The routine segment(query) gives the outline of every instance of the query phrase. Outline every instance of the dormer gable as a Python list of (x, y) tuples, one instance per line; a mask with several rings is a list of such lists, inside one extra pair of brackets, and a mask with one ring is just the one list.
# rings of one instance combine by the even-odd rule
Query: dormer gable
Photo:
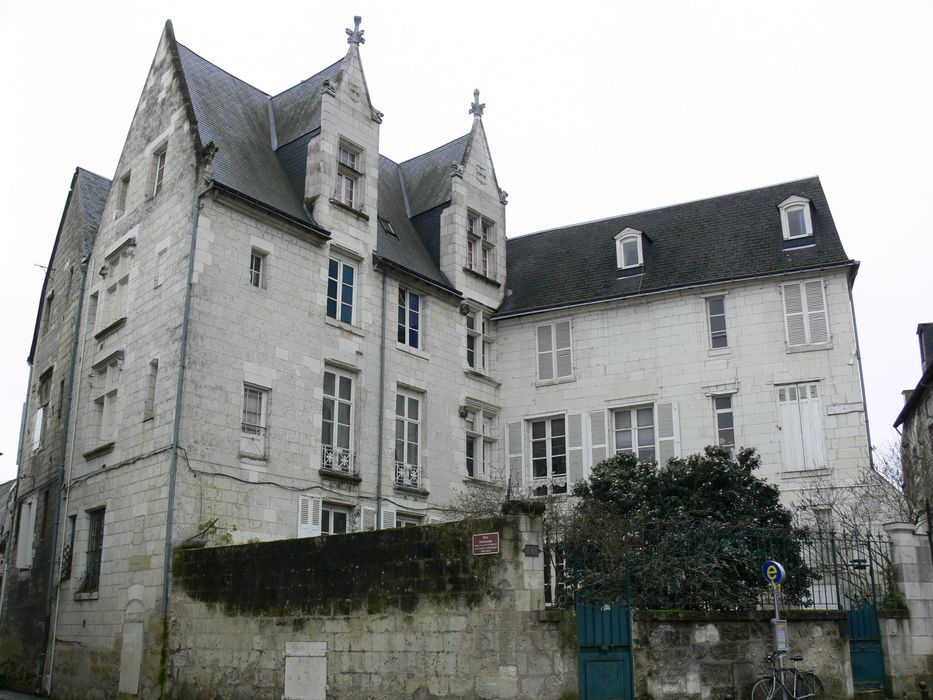
[(784, 241), (800, 241), (813, 236), (813, 226), (810, 200), (797, 195), (792, 195), (778, 205), (781, 219), (782, 235)]
[(640, 272), (644, 265), (644, 255), (643, 232), (630, 227), (627, 227), (614, 236), (616, 247), (617, 269), (629, 273), (635, 271)]

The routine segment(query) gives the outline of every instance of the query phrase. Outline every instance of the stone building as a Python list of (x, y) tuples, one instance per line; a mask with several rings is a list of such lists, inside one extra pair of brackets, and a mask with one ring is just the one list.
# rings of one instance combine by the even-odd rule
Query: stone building
[[(933, 323), (920, 323), (917, 328), (921, 359), (921, 376), (915, 388), (904, 392), (905, 404), (895, 421), (894, 427), (901, 430), (901, 450), (905, 493), (912, 505), (925, 514), (927, 531), (933, 531), (933, 393), (930, 389), (933, 382)], [(931, 540), (931, 551), (933, 551), (933, 540)]]
[(161, 643), (171, 616), (170, 565), (173, 548), (200, 537), (240, 543), (424, 524), (451, 517), (451, 506), (463, 492), (558, 494), (616, 449), (662, 460), (715, 443), (759, 448), (768, 475), (790, 499), (813, 478), (838, 479), (868, 465), (868, 439), (851, 291), (858, 265), (843, 251), (820, 181), (813, 178), (506, 240), (506, 194), (499, 186), (483, 126), (484, 107), (475, 91), (468, 134), (400, 163), (379, 153), (380, 113), (372, 104), (359, 56), (364, 34), (356, 22), (344, 58), (277, 96), (260, 92), (181, 45), (166, 24), (111, 184), (79, 169), (63, 219), (38, 314), (17, 497), (13, 557), (8, 557), (0, 666), (4, 682), (23, 688), (97, 685), (148, 697), (159, 680)]

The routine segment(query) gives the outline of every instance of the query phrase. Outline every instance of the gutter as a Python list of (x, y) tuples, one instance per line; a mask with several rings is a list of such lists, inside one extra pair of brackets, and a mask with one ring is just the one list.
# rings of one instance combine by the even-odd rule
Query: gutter
[(384, 453), (385, 395), (386, 335), (386, 324), (387, 282), (388, 276), (387, 271), (382, 269), (382, 309), (380, 348), (379, 400), (378, 435), (377, 464), (376, 516), (377, 529), (382, 529), (383, 525), (382, 504)]
[(636, 299), (668, 293), (709, 287), (731, 282), (738, 282), (762, 280), (788, 276), (810, 272), (828, 270), (844, 267), (851, 267), (858, 268), (859, 263), (853, 259), (843, 263), (795, 269), (790, 271), (759, 275), (741, 276), (682, 286), (666, 288), (648, 292), (640, 292), (632, 294), (607, 297), (563, 305), (535, 308), (490, 316), (492, 320), (501, 320), (543, 313), (630, 299)]
[(162, 604), (163, 638), (166, 633), (168, 621), (169, 587), (169, 577), (171, 565), (173, 520), (180, 430), (181, 426), (182, 396), (184, 383), (191, 304), (197, 237), (202, 198), (215, 188), (215, 183), (212, 179), (207, 187), (195, 196), (192, 206), (192, 228), (182, 326), (179, 355), (179, 366), (176, 387), (176, 395), (169, 471), (162, 585)]
[(463, 298), (463, 294), (454, 288), (445, 285), (429, 278), (382, 256), (374, 251), (373, 256), (374, 264), (391, 268), (417, 279), (439, 290), (457, 298)]
[[(55, 577), (56, 542), (59, 534), (62, 505), (68, 494), (65, 484), (65, 467), (71, 411), (75, 386), (76, 368), (83, 309), (84, 297), (90, 254), (84, 256), (81, 262), (81, 276), (71, 349), (71, 360), (69, 369), (68, 384), (69, 390), (61, 422), (62, 426), (61, 444), (59, 463), (58, 481), (60, 492), (55, 501), (51, 542), (48, 585), (48, 598), (43, 642), (40, 653), (37, 683), (38, 692), (51, 692), (51, 672), (50, 670), (48, 684), (42, 684), (52, 629), (52, 610), (55, 606), (55, 626), (57, 626), (58, 600), (60, 577)], [(50, 654), (54, 658), (54, 644)], [(61, 559), (59, 559), (59, 574), (61, 569)]]
[[(331, 233), (313, 221), (309, 222), (270, 206), (254, 198), (244, 194), (232, 188), (212, 180), (208, 189), (215, 189), (229, 195), (278, 218), (285, 220), (302, 228), (308, 230), (325, 239), (331, 239)], [(205, 194), (207, 190), (200, 194)]]

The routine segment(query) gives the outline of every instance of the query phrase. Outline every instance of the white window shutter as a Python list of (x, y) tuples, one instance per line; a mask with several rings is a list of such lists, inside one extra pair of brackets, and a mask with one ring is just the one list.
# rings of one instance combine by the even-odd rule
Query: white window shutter
[(568, 484), (572, 484), (583, 479), (583, 439), (582, 414), (567, 414), (567, 478)]
[(549, 380), (554, 378), (553, 367), (553, 352), (552, 329), (550, 325), (537, 327), (537, 346), (538, 380)]
[(20, 504), (19, 527), (17, 542), (16, 564), (17, 568), (30, 568), (33, 557), (34, 534), (36, 518), (36, 499), (34, 495)]
[(804, 311), (800, 283), (793, 283), (782, 286), (783, 292), (787, 338), (787, 345), (792, 346), (805, 345), (807, 341)]
[(607, 455), (606, 411), (602, 410), (589, 412), (591, 443), (591, 460), (589, 467), (591, 468), (606, 459)]
[(814, 469), (826, 466), (823, 430), (823, 420), (818, 384), (813, 384), (799, 386), (799, 392), (800, 420), (802, 431), (804, 454), (804, 466), (809, 469)]
[(509, 477), (513, 488), (520, 487), (523, 483), (523, 445), (522, 422), (518, 421), (507, 425)]
[(298, 537), (312, 537), (321, 535), (321, 507), (322, 503), (321, 498), (302, 495), (299, 496), (298, 515)]
[(813, 344), (824, 343), (829, 341), (828, 319), (822, 280), (817, 280), (804, 283), (807, 312), (807, 323), (810, 335), (809, 342)]
[(658, 451), (658, 463), (665, 466), (669, 460), (679, 455), (680, 450), (679, 443), (679, 417), (676, 403), (662, 403), (657, 405)]
[(394, 508), (382, 507), (382, 529), (389, 529), (397, 527), (396, 516), (396, 512)]
[(41, 445), (44, 416), (45, 406), (44, 405), (37, 407), (35, 418), (33, 440), (33, 449), (38, 449)]
[(797, 389), (795, 385), (778, 387), (780, 444), (784, 469), (794, 470), (803, 468), (805, 464), (800, 413), (797, 398)]
[(376, 530), (376, 510), (374, 507), (366, 506), (361, 506), (361, 530), (363, 531)]
[(571, 328), (570, 321), (567, 321), (555, 324), (554, 328), (556, 360), (556, 376), (559, 378), (572, 376), (573, 372), (572, 361), (571, 336)]

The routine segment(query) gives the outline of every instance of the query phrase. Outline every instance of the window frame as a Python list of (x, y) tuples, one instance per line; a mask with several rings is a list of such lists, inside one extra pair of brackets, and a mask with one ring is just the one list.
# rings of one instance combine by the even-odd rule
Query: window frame
[(105, 523), (106, 508), (102, 507), (91, 509), (85, 511), (88, 517), (88, 529), (85, 570), (81, 582), (81, 593), (94, 593), (99, 591), (102, 566), (102, 558)]
[[(356, 376), (350, 372), (327, 365), (324, 370), (322, 377), (321, 456), (321, 469), (352, 475), (357, 475), (356, 461), (356, 454), (354, 442), (356, 438), (355, 423), (356, 416), (355, 395)], [(340, 391), (343, 380), (349, 383), (349, 398), (345, 400)], [(347, 418), (345, 426), (340, 421), (340, 405), (347, 405)], [(340, 427), (345, 427), (347, 431), (346, 446), (339, 444)], [(333, 376), (333, 392), (328, 394), (327, 383), (327, 375)], [(332, 419), (327, 421), (327, 409), (329, 401), (333, 403), (330, 412)], [(330, 441), (326, 439), (327, 424), (330, 424)]]
[(17, 545), (15, 563), (17, 569), (31, 569), (34, 555), (37, 501), (36, 494), (34, 493), (20, 501), (18, 512), (17, 529)]
[[(737, 444), (735, 434), (735, 413), (732, 393), (723, 395), (713, 395), (711, 398), (714, 422), (715, 440), (715, 445), (729, 448), (734, 451)], [(731, 432), (731, 442), (724, 442), (723, 437), (724, 432)], [(727, 414), (729, 417), (729, 425), (724, 426), (722, 421)], [(720, 405), (721, 402), (728, 402), (728, 406)]]
[[(656, 403), (641, 403), (636, 405), (615, 407), (610, 410), (610, 416), (609, 429), (611, 433), (611, 444), (614, 455), (626, 451), (633, 452), (639, 460), (657, 460), (660, 452), (659, 435), (659, 419)], [(649, 428), (652, 432), (652, 441), (650, 446), (651, 456), (645, 456), (642, 452), (649, 449), (648, 445), (642, 443), (641, 436), (641, 431)], [(651, 415), (651, 425), (639, 425), (639, 412), (649, 408)], [(618, 434), (623, 431), (628, 431), (632, 445), (620, 447), (618, 443)], [(617, 415), (627, 414), (629, 418), (629, 426), (620, 428), (617, 424)]]
[[(250, 382), (243, 382), (240, 429), (240, 456), (247, 459), (264, 460), (268, 459), (268, 441), (269, 399), (270, 389)], [(258, 423), (247, 422), (248, 412), (255, 415), (255, 411), (249, 411), (248, 402), (251, 397), (259, 399)], [(255, 448), (251, 452), (250, 447)]]
[(157, 196), (163, 190), (165, 182), (165, 172), (167, 161), (167, 143), (156, 148), (153, 152), (153, 178), (152, 197)]
[(490, 279), (495, 278), (495, 257), (494, 252), (496, 245), (496, 222), (472, 210), (468, 210), (467, 217), (467, 247), (465, 268), (483, 277)]
[[(330, 254), (328, 261), (327, 293), (325, 311), (327, 317), (339, 323), (354, 325), (356, 313), (356, 289), (358, 281), (358, 268), (356, 264)], [(350, 290), (350, 302), (345, 301), (345, 290), (348, 286)], [(351, 270), (351, 279), (348, 284), (345, 278), (347, 269)], [(345, 320), (345, 311), (349, 307), (349, 320)], [(336, 277), (332, 274), (335, 263), (337, 267)], [(331, 311), (333, 303), (333, 314)]]
[(495, 454), (495, 448), (496, 438), (494, 434), (495, 421), (496, 415), (477, 407), (467, 407), (464, 418), (465, 440), (466, 444), (465, 453), (465, 466), (468, 477), (485, 481), (490, 480), (494, 474), (494, 466), (492, 458)]
[(253, 246), (250, 253), (249, 274), (249, 282), (252, 287), (259, 289), (265, 289), (267, 285), (267, 259), (268, 253)]
[[(826, 449), (825, 420), (823, 397), (824, 384), (818, 380), (802, 381), (774, 384), (778, 415), (778, 424), (780, 433), (781, 466), (783, 471), (807, 471), (825, 469), (828, 465)], [(793, 424), (788, 426), (783, 407), (792, 404), (795, 408), (790, 418)], [(789, 452), (795, 447), (799, 448), (801, 463), (792, 463), (795, 456)], [(793, 427), (798, 427), (799, 431), (793, 438), (789, 437)], [(802, 398), (801, 387), (806, 387), (807, 398)], [(791, 439), (800, 439), (796, 445), (791, 443)], [(802, 408), (805, 400), (810, 409)]]
[(48, 368), (39, 378), (36, 386), (37, 402), (33, 430), (33, 450), (37, 450), (44, 445), (45, 441), (49, 417), (48, 415), (51, 396), (51, 392), (53, 368)]
[[(709, 349), (714, 350), (724, 350), (730, 347), (728, 340), (728, 323), (725, 304), (725, 295), (717, 295), (719, 296), (706, 297), (705, 301), (709, 338)], [(722, 330), (714, 329), (714, 318), (722, 317)], [(721, 303), (721, 311), (715, 314), (712, 305), (717, 302)], [(723, 339), (721, 345), (716, 344), (719, 338)]]
[(120, 390), (122, 370), (122, 357), (111, 357), (100, 365), (95, 365), (94, 370), (92, 389), (92, 414), (96, 423), (96, 446), (104, 445), (114, 441), (114, 429)]
[(399, 286), (397, 308), (398, 314), (396, 339), (398, 344), (418, 350), (423, 350), (423, 333), (424, 295), (409, 288)]
[[(794, 194), (786, 199), (778, 205), (780, 213), (782, 229), (782, 236), (784, 241), (794, 241), (808, 238), (813, 236), (813, 228), (811, 208), (811, 200), (805, 198)], [(800, 211), (803, 213), (803, 232), (793, 236), (789, 214)]]
[[(353, 510), (350, 506), (339, 505), (324, 501), (321, 506), (320, 519), (320, 536), (327, 536), (341, 534), (346, 534), (352, 532), (352, 518)], [(334, 515), (339, 515), (343, 516), (343, 523), (344, 527), (343, 531), (333, 531), (335, 523)]]
[[(617, 270), (631, 270), (643, 266), (644, 262), (643, 251), (642, 232), (632, 228), (627, 227), (617, 234), (614, 238), (616, 245)], [(625, 242), (635, 240), (636, 244), (636, 261), (626, 265), (625, 258)]]
[[(363, 192), (362, 185), (364, 174), (362, 164), (364, 153), (362, 148), (343, 139), (339, 140), (337, 153), (334, 200), (345, 207), (359, 211), (362, 207)], [(348, 158), (343, 158), (346, 153)]]
[[(536, 365), (537, 377), (538, 382), (555, 382), (572, 380), (574, 376), (573, 369), (573, 325), (571, 319), (562, 319), (547, 323), (537, 324), (535, 328)], [(567, 345), (558, 346), (558, 327), (567, 324)], [(569, 372), (564, 374), (560, 374), (560, 355), (563, 351), (568, 358)], [(541, 332), (544, 327), (548, 329), (550, 348), (543, 350), (541, 345), (542, 337)], [(551, 376), (542, 376), (542, 371), (545, 356), (550, 356), (549, 365)]]
[[(562, 479), (566, 483), (568, 472), (568, 421), (566, 413), (532, 418), (526, 420), (528, 426), (527, 431), (530, 477), (530, 483), (535, 487)], [(544, 424), (545, 431), (543, 436), (535, 437), (535, 425)], [(560, 473), (555, 471), (555, 458), (561, 458), (563, 462), (563, 469)], [(536, 461), (544, 464), (544, 475), (536, 475)], [(562, 425), (563, 432), (558, 434), (554, 433), (555, 425), (558, 420)], [(536, 444), (544, 446), (544, 454), (536, 454)], [(558, 440), (563, 442), (563, 452), (556, 451)]]
[[(424, 414), (424, 394), (398, 386), (396, 394), (394, 451), (395, 475), (395, 484), (420, 488), (423, 481), (423, 436)], [(410, 413), (413, 400), (417, 410), (417, 416), (413, 418)], [(399, 413), (400, 401), (404, 409), (404, 413)], [(414, 429), (414, 441), (410, 440)]]
[(466, 340), (466, 359), (468, 368), (473, 371), (485, 374), (489, 371), (493, 338), (488, 334), (490, 319), (482, 310), (472, 309), (465, 314)]

